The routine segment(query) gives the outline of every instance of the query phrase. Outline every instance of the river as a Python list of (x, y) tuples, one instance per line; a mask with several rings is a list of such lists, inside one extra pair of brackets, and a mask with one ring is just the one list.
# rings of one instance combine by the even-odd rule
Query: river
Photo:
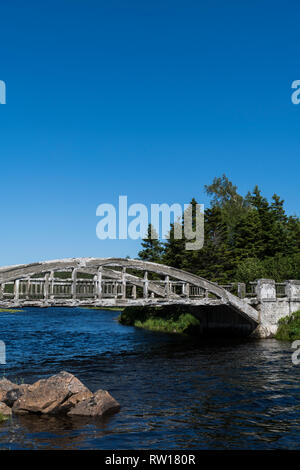
[(0, 339), (6, 342), (7, 365), (0, 365), (0, 374), (10, 379), (30, 383), (63, 370), (73, 373), (94, 392), (100, 388), (107, 389), (121, 404), (121, 411), (103, 421), (99, 420), (32, 416), (14, 416), (12, 421), (0, 424), (0, 449), (263, 449), (300, 449), (300, 366), (292, 365), (290, 344), (272, 340), (203, 341), (147, 331), (121, 325), (117, 321), (118, 312), (86, 309), (56, 308), (41, 309), (27, 308), (17, 313), (0, 313)]

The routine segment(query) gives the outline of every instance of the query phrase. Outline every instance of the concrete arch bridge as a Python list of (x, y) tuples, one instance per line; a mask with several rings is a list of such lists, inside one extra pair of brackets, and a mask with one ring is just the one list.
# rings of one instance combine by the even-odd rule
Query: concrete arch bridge
[(251, 333), (260, 323), (259, 312), (247, 300), (234, 295), (225, 288), (198, 276), (169, 266), (140, 260), (116, 258), (72, 258), (5, 267), (0, 267), (0, 307), (24, 307), (28, 306), (43, 307), (55, 306), (72, 307), (81, 306), (98, 307), (155, 306), (181, 305), (200, 319), (204, 329), (235, 329), (245, 333)]

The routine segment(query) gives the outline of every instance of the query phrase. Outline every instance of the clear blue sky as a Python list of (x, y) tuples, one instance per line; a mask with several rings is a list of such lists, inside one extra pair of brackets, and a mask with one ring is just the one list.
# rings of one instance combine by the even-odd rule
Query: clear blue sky
[(291, 82), (300, 78), (299, 53), (299, 3), (278, 1), (181, 1), (71, 0), (19, 1), (1, 2), (0, 46), (1, 50), (0, 77), (7, 85), (7, 105), (0, 105), (1, 211), (0, 265), (74, 256), (135, 256), (140, 242), (128, 241), (101, 241), (96, 238), (96, 207), (103, 202), (116, 203), (119, 195), (127, 195), (129, 203), (187, 203), (193, 196), (201, 203), (208, 203), (202, 187), (224, 172), (236, 183), (242, 195), (258, 184), (268, 198), (275, 192), (285, 199), (288, 213), (299, 213), (300, 193), (300, 107), (291, 103)]

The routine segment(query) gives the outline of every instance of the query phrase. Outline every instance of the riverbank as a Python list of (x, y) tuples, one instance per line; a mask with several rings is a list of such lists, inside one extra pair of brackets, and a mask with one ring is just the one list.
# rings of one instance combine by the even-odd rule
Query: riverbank
[(175, 306), (153, 307), (126, 307), (121, 314), (118, 319), (122, 325), (133, 326), (159, 332), (190, 335), (198, 333), (201, 326), (199, 320), (189, 312), (188, 307)]
[(9, 419), (10, 418), (4, 415), (0, 412), (0, 424), (3, 423)]
[(4, 308), (0, 308), (0, 313), (15, 313), (20, 312), (20, 309), (12, 309)]
[(275, 338), (278, 340), (287, 341), (291, 342), (295, 340), (300, 339), (300, 310), (291, 315), (280, 320), (279, 319), (277, 334), (276, 332)]

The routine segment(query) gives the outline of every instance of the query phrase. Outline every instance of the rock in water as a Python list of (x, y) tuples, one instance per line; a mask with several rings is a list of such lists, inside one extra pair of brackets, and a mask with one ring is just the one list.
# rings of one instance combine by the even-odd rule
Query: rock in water
[(11, 408), (8, 407), (5, 403), (1, 402), (0, 403), (0, 415), (6, 416), (10, 416), (12, 415), (12, 411)]
[(0, 401), (3, 401), (3, 399), (9, 391), (13, 389), (18, 388), (18, 385), (13, 383), (7, 379), (6, 378), (2, 378), (0, 381)]
[(14, 413), (21, 414), (33, 413), (44, 414), (65, 414), (77, 416), (82, 416), (101, 417), (106, 414), (117, 412), (120, 408), (119, 404), (107, 391), (99, 390), (94, 394), (86, 387), (73, 375), (64, 371), (47, 379), (42, 379), (31, 385), (24, 384), (19, 386), (8, 381), (3, 384), (2, 389), (5, 393), (3, 401), (4, 406), (8, 405), (12, 407)]
[[(91, 393), (73, 374), (63, 371), (47, 379), (43, 379), (38, 381), (32, 385), (29, 385), (22, 395), (13, 403), (13, 412), (20, 414), (29, 413), (54, 414), (67, 411), (69, 406), (65, 404), (72, 397), (78, 394), (84, 394), (79, 396), (89, 397)], [(74, 405), (69, 402), (70, 407)]]
[(93, 393), (87, 389), (86, 391), (78, 393), (73, 395), (60, 406), (59, 412), (64, 413), (66, 413), (72, 409), (76, 404), (93, 396)]
[(119, 411), (120, 407), (119, 403), (105, 390), (98, 390), (92, 397), (79, 402), (68, 412), (68, 416), (82, 416), (101, 417), (107, 414), (113, 413)]

